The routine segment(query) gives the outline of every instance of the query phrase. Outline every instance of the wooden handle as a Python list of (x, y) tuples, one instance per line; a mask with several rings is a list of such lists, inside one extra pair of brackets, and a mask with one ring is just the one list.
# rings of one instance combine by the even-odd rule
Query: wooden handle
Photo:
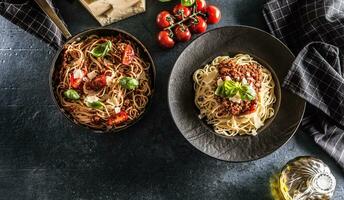
[(55, 11), (46, 0), (35, 0), (35, 1), (38, 5), (44, 12), (54, 23), (60, 30), (65, 37), (67, 39), (71, 37), (72, 36), (65, 25), (62, 21), (58, 16)]

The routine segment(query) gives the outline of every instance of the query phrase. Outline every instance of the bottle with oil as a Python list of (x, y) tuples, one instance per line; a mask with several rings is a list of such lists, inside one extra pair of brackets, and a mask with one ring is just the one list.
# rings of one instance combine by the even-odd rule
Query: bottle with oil
[(336, 181), (330, 170), (327, 165), (320, 160), (312, 157), (306, 156), (301, 156), (303, 157), (298, 157), (288, 162), (283, 168), (278, 176), (276, 176), (275, 181), (272, 185), (272, 193), (275, 200), (327, 200), (331, 199), (335, 189)]

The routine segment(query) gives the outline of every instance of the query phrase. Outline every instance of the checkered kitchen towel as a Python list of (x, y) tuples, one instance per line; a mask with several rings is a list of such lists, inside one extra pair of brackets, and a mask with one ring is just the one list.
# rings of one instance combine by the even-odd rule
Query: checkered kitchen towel
[[(1, 15), (13, 23), (17, 25), (26, 31), (32, 34), (46, 42), (51, 45), (55, 49), (63, 44), (64, 39), (60, 31), (57, 27), (41, 9), (36, 4), (33, 0), (0, 0), (0, 15)], [(46, 1), (52, 5), (51, 0)]]
[(344, 0), (270, 0), (265, 4), (263, 12), (265, 18), (268, 26), (272, 34), (287, 44), (297, 56), (289, 72), (284, 81), (283, 86), (287, 88), (308, 102), (306, 112), (301, 126), (301, 130), (310, 134), (314, 137), (315, 142), (318, 144), (344, 168), (344, 77), (343, 73), (344, 63)]

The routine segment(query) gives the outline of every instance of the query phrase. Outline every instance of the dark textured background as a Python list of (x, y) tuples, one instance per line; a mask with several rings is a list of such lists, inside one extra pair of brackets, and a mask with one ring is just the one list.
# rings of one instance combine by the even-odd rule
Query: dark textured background
[[(49, 66), (54, 53), (47, 45), (8, 22), (4, 18), (0, 18), (0, 169), (0, 199), (8, 200), (17, 199), (135, 199), (239, 199), (243, 200), (270, 199), (269, 190), (269, 177), (278, 170), (289, 160), (300, 155), (312, 155), (318, 157), (328, 163), (337, 179), (336, 195), (333, 199), (344, 200), (344, 183), (343, 172), (328, 155), (317, 146), (308, 135), (297, 133), (293, 139), (274, 153), (257, 161), (242, 163), (229, 163), (213, 159), (195, 150), (178, 131), (172, 121), (167, 104), (167, 87), (168, 77), (174, 62), (187, 44), (179, 44), (173, 50), (163, 51), (156, 46), (155, 39), (156, 29), (154, 24), (155, 16), (162, 8), (169, 9), (173, 3), (159, 3), (155, 0), (148, 0), (146, 13), (116, 23), (110, 26), (121, 28), (133, 34), (144, 43), (151, 52), (157, 66), (157, 85), (154, 104), (143, 119), (134, 126), (119, 134), (107, 135), (94, 134), (85, 129), (75, 126), (65, 119), (54, 105), (49, 92), (48, 81)], [(236, 24), (244, 24), (266, 29), (261, 11), (264, 0), (225, 0), (212, 2), (221, 8), (223, 16), (221, 23), (208, 28)], [(61, 0), (55, 2), (73, 34), (91, 27), (98, 27), (97, 23), (78, 2)]]

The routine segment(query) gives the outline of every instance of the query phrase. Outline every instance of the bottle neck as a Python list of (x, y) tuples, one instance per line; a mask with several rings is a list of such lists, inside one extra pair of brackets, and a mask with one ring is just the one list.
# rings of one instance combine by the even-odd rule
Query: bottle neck
[(331, 173), (321, 172), (322, 173), (317, 173), (311, 180), (310, 185), (314, 191), (315, 191), (322, 194), (328, 194), (333, 192), (335, 188), (336, 182), (335, 178)]

